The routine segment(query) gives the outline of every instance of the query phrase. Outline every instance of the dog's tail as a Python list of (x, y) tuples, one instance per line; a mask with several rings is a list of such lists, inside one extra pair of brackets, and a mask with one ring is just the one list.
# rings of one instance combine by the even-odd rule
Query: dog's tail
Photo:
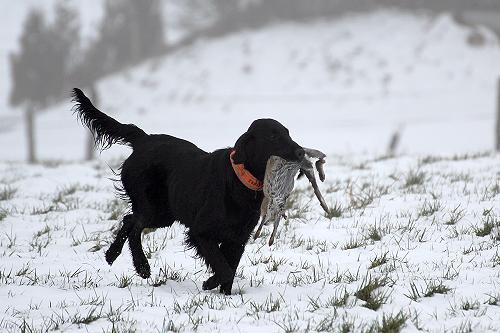
[(123, 124), (105, 114), (96, 108), (80, 89), (74, 88), (72, 92), (73, 102), (75, 102), (73, 109), (80, 121), (88, 127), (93, 134), (96, 147), (99, 147), (103, 150), (108, 148), (115, 143), (132, 146), (139, 139), (147, 135), (143, 130), (132, 124)]

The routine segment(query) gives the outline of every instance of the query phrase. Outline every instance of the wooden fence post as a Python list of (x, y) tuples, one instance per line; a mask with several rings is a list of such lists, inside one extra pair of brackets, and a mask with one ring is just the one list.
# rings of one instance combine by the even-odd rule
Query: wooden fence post
[(496, 118), (495, 141), (496, 139), (495, 148), (498, 153), (500, 150), (500, 79), (499, 77), (497, 84), (497, 93), (496, 91), (497, 97), (497, 106), (496, 104), (497, 110)]
[(26, 121), (25, 120), (26, 127), (27, 143), (28, 159), (28, 163), (35, 164), (37, 160), (36, 155), (36, 148), (35, 131), (35, 127), (34, 122), (35, 112), (34, 108), (31, 104), (26, 107), (25, 113)]

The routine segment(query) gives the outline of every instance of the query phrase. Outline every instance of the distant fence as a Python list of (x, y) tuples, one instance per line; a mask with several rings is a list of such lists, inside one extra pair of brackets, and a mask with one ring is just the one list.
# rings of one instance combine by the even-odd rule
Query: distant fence
[(499, 151), (500, 153), (500, 78), (498, 79), (497, 90), (497, 112), (496, 127), (496, 131), (495, 135), (496, 143), (495, 148), (496, 146), (496, 151)]

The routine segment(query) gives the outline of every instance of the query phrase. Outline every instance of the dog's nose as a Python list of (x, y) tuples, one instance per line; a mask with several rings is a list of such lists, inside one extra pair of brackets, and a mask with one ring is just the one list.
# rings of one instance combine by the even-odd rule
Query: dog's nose
[(298, 148), (295, 150), (295, 154), (298, 159), (301, 160), (304, 158), (305, 154), (305, 152), (303, 148)]

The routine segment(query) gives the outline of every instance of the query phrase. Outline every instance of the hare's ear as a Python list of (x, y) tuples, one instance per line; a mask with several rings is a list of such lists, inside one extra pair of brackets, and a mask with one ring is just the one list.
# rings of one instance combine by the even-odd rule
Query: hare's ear
[(234, 147), (235, 153), (233, 156), (233, 159), (234, 163), (239, 164), (244, 164), (247, 158), (246, 150), (246, 146), (249, 140), (250, 136), (249, 132), (245, 132), (244, 134), (240, 136), (238, 140), (236, 142)]

